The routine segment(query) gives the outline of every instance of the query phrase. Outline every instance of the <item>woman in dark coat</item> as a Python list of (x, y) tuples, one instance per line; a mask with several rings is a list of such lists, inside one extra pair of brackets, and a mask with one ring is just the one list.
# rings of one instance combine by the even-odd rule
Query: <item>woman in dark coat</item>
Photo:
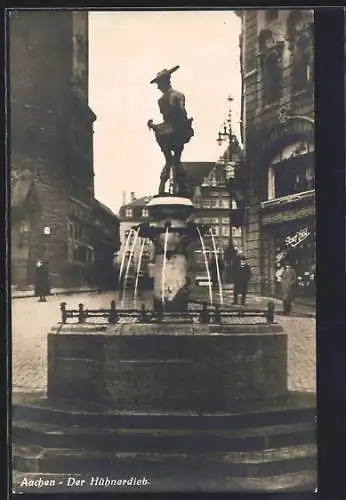
[(50, 286), (49, 281), (48, 266), (47, 262), (43, 259), (39, 259), (36, 264), (35, 275), (35, 296), (38, 297), (40, 302), (46, 302), (46, 296), (50, 294)]

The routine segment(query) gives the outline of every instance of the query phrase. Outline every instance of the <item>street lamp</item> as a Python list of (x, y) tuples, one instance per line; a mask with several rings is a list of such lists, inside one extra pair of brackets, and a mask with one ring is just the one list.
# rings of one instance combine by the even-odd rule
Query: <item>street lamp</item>
[[(228, 143), (224, 172), (229, 196), (229, 235), (228, 250), (229, 270), (231, 274), (232, 263), (235, 252), (233, 241), (232, 227), (233, 227), (232, 215), (233, 205), (233, 187), (235, 175), (236, 162), (233, 159), (233, 146), (236, 138), (232, 130), (231, 109), (230, 107), (228, 115), (227, 124), (223, 124), (223, 129), (218, 134), (217, 141), (220, 147), (227, 139)], [(232, 102), (233, 98), (229, 96), (227, 101)]]

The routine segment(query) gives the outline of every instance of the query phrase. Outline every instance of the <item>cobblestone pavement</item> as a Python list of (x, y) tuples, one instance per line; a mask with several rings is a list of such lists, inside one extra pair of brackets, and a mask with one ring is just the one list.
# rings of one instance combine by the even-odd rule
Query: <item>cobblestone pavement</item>
[[(13, 391), (45, 391), (47, 378), (47, 334), (51, 327), (56, 325), (61, 319), (59, 307), (61, 302), (65, 301), (68, 308), (77, 308), (80, 301), (88, 308), (103, 308), (108, 307), (112, 299), (118, 300), (115, 292), (102, 294), (90, 293), (65, 296), (61, 295), (49, 297), (46, 303), (39, 303), (34, 297), (12, 300), (12, 377)], [(290, 390), (298, 390), (315, 391), (316, 387), (315, 350), (315, 320), (311, 318), (304, 318), (277, 316), (276, 321), (281, 324), (288, 334), (288, 385)], [(151, 292), (146, 292), (139, 301), (144, 303), (149, 299)], [(132, 299), (130, 291), (127, 296), (130, 300), (128, 305), (132, 307)]]

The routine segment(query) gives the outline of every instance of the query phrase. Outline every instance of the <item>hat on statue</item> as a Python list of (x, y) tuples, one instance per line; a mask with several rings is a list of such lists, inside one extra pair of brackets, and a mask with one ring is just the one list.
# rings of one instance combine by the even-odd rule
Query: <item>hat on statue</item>
[(180, 66), (178, 65), (170, 69), (164, 69), (158, 73), (154, 79), (150, 81), (151, 84), (156, 83), (160, 80), (165, 78), (169, 78), (172, 73), (179, 69)]

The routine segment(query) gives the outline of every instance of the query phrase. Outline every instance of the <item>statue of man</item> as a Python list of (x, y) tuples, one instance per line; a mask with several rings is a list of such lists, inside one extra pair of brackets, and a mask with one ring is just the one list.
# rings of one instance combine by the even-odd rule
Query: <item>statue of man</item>
[(176, 66), (168, 70), (165, 69), (159, 72), (155, 78), (149, 83), (156, 83), (158, 88), (163, 93), (158, 102), (159, 108), (163, 118), (163, 122), (155, 125), (152, 120), (148, 120), (148, 127), (154, 130), (156, 139), (165, 157), (166, 162), (161, 174), (159, 190), (159, 194), (163, 194), (165, 184), (169, 178), (172, 169), (173, 175), (173, 185), (178, 194), (184, 194), (186, 189), (185, 182), (185, 171), (181, 163), (181, 156), (185, 144), (189, 142), (194, 133), (192, 126), (192, 118), (188, 118), (185, 106), (185, 95), (173, 89), (171, 85), (171, 74), (177, 70), (180, 66)]

